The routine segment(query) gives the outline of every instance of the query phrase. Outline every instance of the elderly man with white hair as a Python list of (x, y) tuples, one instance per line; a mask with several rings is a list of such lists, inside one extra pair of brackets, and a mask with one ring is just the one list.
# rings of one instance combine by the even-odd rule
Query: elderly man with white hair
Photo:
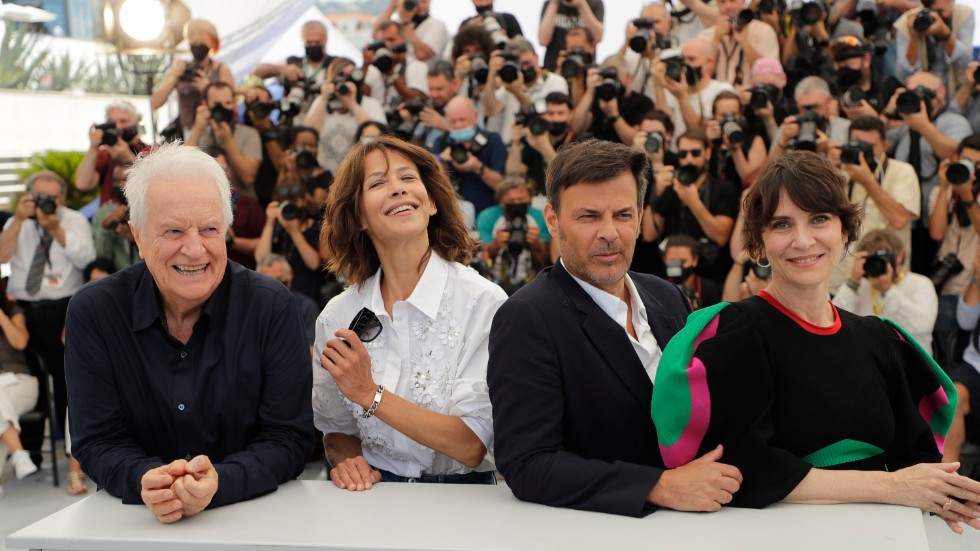
[(87, 474), (109, 493), (131, 504), (144, 503), (161, 523), (170, 523), (210, 508), (250, 499), (276, 490), (279, 485), (299, 475), (313, 446), (310, 358), (299, 316), (288, 289), (274, 280), (229, 261), (224, 237), (232, 221), (231, 191), (226, 174), (214, 159), (196, 148), (170, 143), (136, 160), (124, 190), (130, 206), (130, 225), (144, 261), (85, 287), (75, 295), (69, 307), (66, 325), (66, 369), (70, 396), (73, 452)]
[[(118, 199), (119, 195), (113, 195), (113, 170), (118, 166), (127, 166), (132, 163), (138, 153), (148, 147), (140, 139), (142, 114), (130, 101), (118, 100), (106, 105), (106, 124), (93, 125), (88, 129), (89, 147), (75, 171), (75, 185), (79, 191), (88, 191), (99, 187), (101, 204)], [(107, 123), (113, 123), (114, 127), (109, 127)]]

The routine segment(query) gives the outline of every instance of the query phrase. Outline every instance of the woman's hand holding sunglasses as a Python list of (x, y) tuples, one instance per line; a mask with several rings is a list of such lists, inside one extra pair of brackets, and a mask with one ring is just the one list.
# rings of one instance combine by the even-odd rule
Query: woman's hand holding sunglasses
[(371, 373), (371, 358), (363, 343), (354, 331), (347, 329), (342, 329), (335, 332), (336, 338), (328, 340), (319, 358), (321, 366), (329, 372), (335, 381), (340, 392), (349, 400), (365, 408), (371, 405), (378, 387)]

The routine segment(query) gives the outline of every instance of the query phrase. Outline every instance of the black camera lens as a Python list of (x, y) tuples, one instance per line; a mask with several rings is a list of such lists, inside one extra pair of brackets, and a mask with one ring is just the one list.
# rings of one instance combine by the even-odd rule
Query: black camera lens
[(742, 9), (737, 15), (734, 22), (734, 26), (737, 30), (741, 30), (745, 28), (749, 23), (755, 19), (755, 13), (750, 9)]
[(841, 103), (846, 107), (855, 107), (860, 106), (861, 102), (866, 99), (866, 94), (863, 89), (858, 86), (852, 86), (841, 96)]
[(693, 165), (686, 165), (680, 167), (677, 171), (676, 176), (679, 183), (686, 186), (694, 184), (698, 179), (700, 175), (700, 169)]
[(211, 119), (215, 122), (227, 122), (231, 121), (234, 114), (232, 110), (227, 108), (220, 104), (215, 104), (210, 109)]
[(742, 144), (745, 140), (747, 136), (743, 128), (743, 125), (736, 119), (732, 117), (727, 117), (721, 120), (721, 128), (724, 134), (732, 144)]
[(483, 56), (475, 55), (470, 57), (472, 74), (477, 83), (482, 84), (487, 82), (489, 68), (486, 60)]
[(968, 183), (971, 179), (975, 178), (975, 172), (976, 168), (974, 163), (968, 159), (963, 159), (949, 165), (946, 172), (946, 177), (949, 183), (956, 185), (960, 185)]
[(306, 170), (314, 168), (317, 166), (317, 161), (315, 155), (304, 148), (297, 148), (297, 152), (295, 160), (297, 169)]
[(458, 143), (453, 145), (450, 149), (450, 156), (453, 161), (460, 164), (465, 163), (468, 157), (469, 151), (467, 147), (463, 144)]
[(402, 5), (404, 10), (408, 11), (412, 11), (413, 10), (418, 6), (418, 2), (415, 0), (403, 0), (403, 4)]
[(913, 22), (913, 27), (918, 34), (925, 34), (933, 23), (932, 10), (928, 9), (924, 9), (917, 13)]
[(36, 208), (40, 210), (43, 214), (48, 215), (54, 214), (57, 209), (57, 205), (55, 197), (44, 193), (39, 193), (33, 196), (33, 200)]
[(653, 153), (658, 152), (663, 145), (665, 138), (660, 132), (650, 132), (648, 135), (644, 143), (644, 148), (646, 152)]
[(864, 277), (869, 278), (879, 277), (887, 273), (888, 261), (883, 257), (874, 255), (870, 255), (865, 258), (864, 267)]
[(812, 25), (820, 21), (823, 15), (823, 7), (820, 3), (814, 2), (809, 2), (804, 4), (800, 7), (799, 14), (799, 18), (803, 25)]
[(915, 91), (907, 90), (899, 95), (896, 101), (896, 107), (899, 113), (906, 114), (911, 114), (918, 113), (921, 108), (921, 98)]
[(288, 201), (283, 201), (280, 205), (280, 212), (284, 220), (295, 220), (299, 218), (301, 214), (300, 208), (295, 204)]
[(964, 266), (953, 252), (935, 260), (932, 267), (932, 274), (930, 278), (935, 287), (938, 289), (942, 288), (951, 277), (960, 273), (964, 270)]
[(276, 105), (272, 102), (254, 102), (248, 106), (248, 110), (252, 113), (252, 116), (258, 119), (267, 119)]

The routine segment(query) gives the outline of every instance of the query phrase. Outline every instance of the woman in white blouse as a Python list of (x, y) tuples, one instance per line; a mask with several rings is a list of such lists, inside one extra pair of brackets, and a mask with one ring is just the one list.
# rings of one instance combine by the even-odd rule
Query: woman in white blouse
[(354, 146), (340, 167), (329, 196), (321, 238), (332, 252), (328, 267), (351, 285), (327, 305), (316, 322), (313, 406), (316, 426), (322, 431), (331, 478), (337, 487), (354, 491), (365, 490), (380, 481), (495, 483), (489, 451), (492, 441), (491, 409), (486, 381), (489, 330), (492, 317), (507, 295), (466, 266), (475, 247), (465, 228), (455, 192), (430, 152), (396, 138), (384, 136)]

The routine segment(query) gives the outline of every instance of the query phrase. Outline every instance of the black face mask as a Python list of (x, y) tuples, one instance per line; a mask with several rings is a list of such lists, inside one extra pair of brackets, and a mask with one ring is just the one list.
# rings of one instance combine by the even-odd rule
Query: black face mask
[(685, 71), (687, 84), (690, 86), (695, 86), (698, 81), (702, 80), (702, 69), (698, 67), (687, 66), (687, 70)]
[(859, 84), (862, 78), (863, 74), (861, 70), (847, 67), (843, 67), (837, 70), (837, 83), (840, 90), (846, 90)]
[(319, 45), (312, 45), (310, 46), (306, 46), (305, 49), (306, 57), (310, 60), (316, 63), (320, 62), (325, 56), (325, 51), (323, 46)]
[(192, 44), (190, 47), (191, 52), (193, 57), (197, 62), (201, 62), (209, 56), (210, 48), (205, 44)]
[(567, 128), (567, 122), (551, 122), (548, 126), (548, 131), (550, 135), (555, 137), (560, 136), (566, 132)]
[(522, 69), (522, 73), (525, 85), (529, 85), (534, 82), (538, 75), (538, 71), (536, 67), (530, 67), (525, 69)]

